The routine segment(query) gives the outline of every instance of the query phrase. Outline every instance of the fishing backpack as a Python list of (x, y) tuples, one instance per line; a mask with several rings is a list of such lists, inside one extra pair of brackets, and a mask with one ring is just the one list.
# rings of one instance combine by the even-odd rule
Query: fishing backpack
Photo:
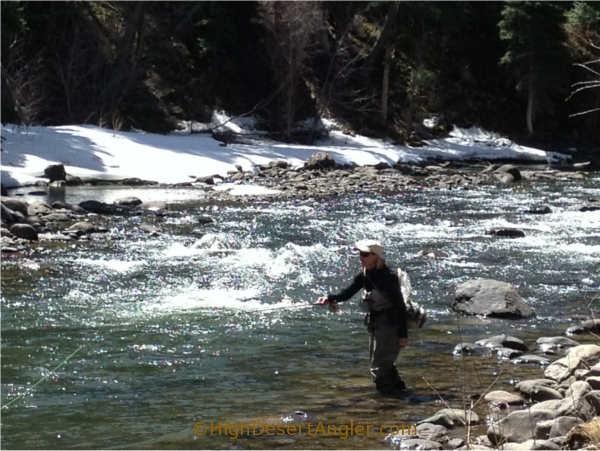
[(427, 314), (424, 308), (417, 303), (410, 300), (410, 295), (412, 289), (410, 279), (407, 272), (398, 267), (397, 272), (400, 285), (400, 290), (403, 296), (406, 307), (407, 317), (407, 324), (409, 329), (421, 329), (427, 320)]

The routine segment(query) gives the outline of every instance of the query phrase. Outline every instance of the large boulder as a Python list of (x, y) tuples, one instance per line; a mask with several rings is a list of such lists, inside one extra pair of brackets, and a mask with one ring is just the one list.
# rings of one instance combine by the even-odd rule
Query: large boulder
[(457, 287), (454, 301), (452, 305), (452, 309), (459, 313), (470, 315), (482, 315), (490, 317), (514, 319), (529, 318), (535, 316), (535, 312), (522, 299), (514, 286), (508, 283), (489, 279), (475, 279), (466, 282)]
[(52, 182), (61, 180), (66, 181), (67, 175), (63, 164), (59, 164), (55, 165), (51, 165), (45, 168), (44, 173), (45, 177), (49, 178), (49, 182)]

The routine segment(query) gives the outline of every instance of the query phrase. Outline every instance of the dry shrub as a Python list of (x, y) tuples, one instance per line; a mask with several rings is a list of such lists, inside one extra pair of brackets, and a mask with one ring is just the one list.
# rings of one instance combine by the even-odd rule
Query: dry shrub
[(567, 443), (568, 449), (580, 449), (584, 448), (591, 449), (600, 449), (600, 418), (596, 418), (590, 422), (576, 426), (567, 434)]

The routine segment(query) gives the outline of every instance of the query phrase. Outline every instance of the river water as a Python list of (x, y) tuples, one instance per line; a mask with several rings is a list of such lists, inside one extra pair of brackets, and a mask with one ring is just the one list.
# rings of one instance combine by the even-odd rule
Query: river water
[[(384, 425), (411, 425), (445, 407), (463, 407), (489, 387), (508, 390), (518, 379), (542, 377), (542, 367), (517, 365), (491, 357), (454, 357), (451, 352), (456, 344), (506, 332), (525, 341), (534, 353), (537, 337), (559, 335), (588, 315), (587, 305), (600, 290), (600, 212), (578, 212), (588, 198), (600, 198), (600, 176), (582, 181), (524, 182), (514, 187), (489, 186), (463, 190), (417, 188), (392, 196), (351, 196), (326, 200), (207, 204), (199, 190), (187, 189), (69, 188), (66, 201), (74, 203), (89, 199), (109, 201), (131, 195), (147, 200), (167, 200), (172, 207), (169, 216), (106, 216), (93, 219), (110, 229), (102, 238), (66, 244), (40, 245), (32, 252), (2, 258), (2, 405), (2, 444), (3, 448), (23, 449), (184, 448), (239, 449), (391, 449)], [(346, 302), (338, 314), (307, 305), (319, 296), (345, 286), (360, 268), (351, 244), (363, 238), (379, 239), (385, 246), (389, 265), (405, 267), (412, 279), (413, 297), (427, 307), (430, 317), (424, 329), (410, 332), (410, 347), (402, 352), (397, 364), (411, 390), (403, 399), (391, 400), (377, 396), (369, 379), (367, 340), (357, 299)], [(450, 309), (456, 285), (479, 276), (515, 283), (524, 300), (536, 310), (537, 318), (520, 321), (457, 317)], [(262, 425), (303, 424), (343, 425), (375, 425), (372, 433), (346, 437), (314, 433), (260, 434)], [(512, 240), (483, 234), (492, 227), (519, 227), (527, 237)], [(145, 235), (136, 228), (140, 223), (161, 226), (165, 233), (157, 238)], [(233, 439), (231, 425), (250, 424), (259, 431)], [(435, 260), (418, 255), (424, 247), (444, 251), (449, 257)], [(529, 215), (522, 212), (540, 204), (553, 209), (549, 215)], [(213, 424), (213, 431), (201, 436), (193, 432), (195, 423)], [(199, 224), (201, 215), (215, 218), (213, 224)], [(485, 434), (485, 424), (470, 432), (474, 435)], [(479, 404), (475, 409), (483, 416), (489, 407)], [(455, 436), (464, 438), (466, 431), (455, 430)]]

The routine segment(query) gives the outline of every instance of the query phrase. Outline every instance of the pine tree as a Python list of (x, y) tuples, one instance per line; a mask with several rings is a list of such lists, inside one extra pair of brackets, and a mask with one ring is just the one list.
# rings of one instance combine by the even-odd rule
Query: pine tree
[(507, 51), (500, 61), (509, 68), (511, 78), (515, 80), (516, 89), (527, 96), (527, 104), (526, 121), (529, 134), (534, 135), (536, 117), (543, 113), (552, 113), (552, 94), (563, 92), (567, 85), (567, 73), (570, 59), (564, 45), (566, 38), (562, 25), (564, 18), (561, 4), (553, 2), (529, 2), (511, 1), (506, 3), (502, 11), (502, 19), (499, 23), (500, 38), (508, 43)]

